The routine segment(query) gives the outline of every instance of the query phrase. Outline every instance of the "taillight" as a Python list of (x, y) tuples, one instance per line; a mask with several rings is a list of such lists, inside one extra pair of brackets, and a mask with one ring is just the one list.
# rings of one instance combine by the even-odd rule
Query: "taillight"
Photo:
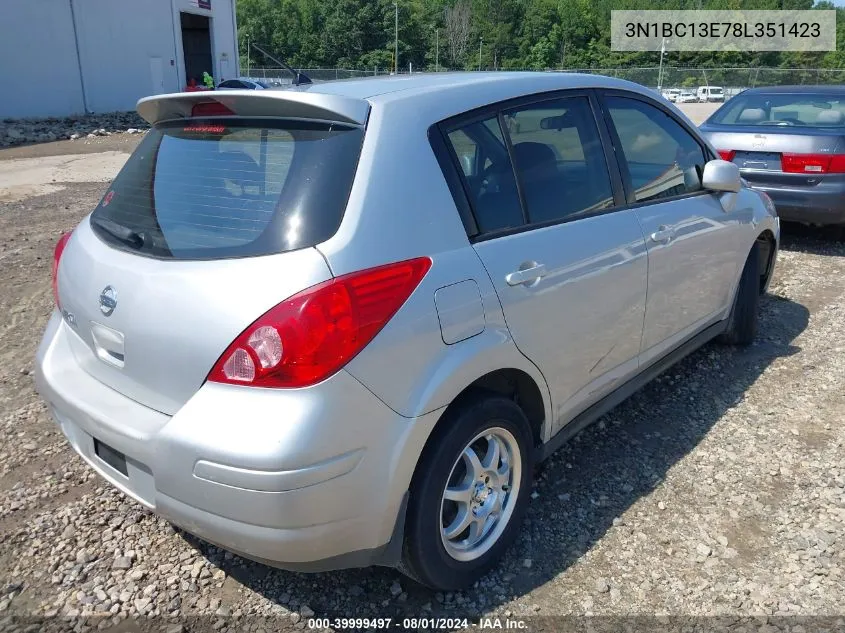
[(734, 158), (737, 150), (718, 150), (718, 153), (722, 160), (731, 162)]
[(52, 265), (52, 288), (55, 305), (60, 309), (61, 308), (58, 293), (58, 271), (60, 260), (68, 240), (71, 236), (71, 232), (68, 232), (61, 235), (55, 246)]
[(845, 154), (807, 154), (783, 153), (781, 161), (782, 171), (788, 173), (845, 173)]
[(198, 102), (192, 107), (191, 116), (195, 117), (202, 116), (222, 116), (235, 114), (231, 109), (219, 102), (216, 101)]
[(237, 337), (220, 358), (209, 374), (208, 381), (254, 386), (286, 388), (303, 387), (317, 383), (337, 372), (364, 348), (388, 322), (417, 287), (431, 266), (430, 258), (418, 258), (348, 274), (314, 286), (291, 297), (268, 311)]

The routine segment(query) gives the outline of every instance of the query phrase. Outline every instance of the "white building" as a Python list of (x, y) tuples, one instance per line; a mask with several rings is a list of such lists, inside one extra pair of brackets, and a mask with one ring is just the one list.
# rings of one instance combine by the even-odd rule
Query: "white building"
[(132, 111), (138, 99), (150, 95), (184, 90), (192, 77), (201, 86), (203, 70), (212, 75), (216, 82), (239, 75), (235, 0), (0, 0), (0, 106), (0, 118), (60, 116), (89, 112)]

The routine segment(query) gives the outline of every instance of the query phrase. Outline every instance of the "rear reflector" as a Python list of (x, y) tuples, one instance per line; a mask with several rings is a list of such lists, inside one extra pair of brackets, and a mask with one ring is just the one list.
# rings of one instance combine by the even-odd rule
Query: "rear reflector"
[(265, 387), (288, 388), (305, 387), (324, 380), (341, 369), (371, 341), (408, 299), (431, 267), (431, 259), (423, 257), (360, 271), (332, 279), (292, 296), (268, 311), (237, 337), (216, 363), (207, 379), (214, 382)]
[(191, 116), (195, 117), (202, 116), (218, 116), (233, 115), (236, 113), (224, 105), (216, 101), (209, 101), (207, 102), (201, 102), (197, 103), (192, 107)]
[(57, 279), (60, 260), (66, 245), (73, 232), (68, 232), (61, 235), (55, 246), (52, 267), (52, 287), (55, 305), (61, 310), (58, 293), (58, 279)]
[(783, 172), (790, 173), (811, 173), (815, 174), (832, 173), (845, 173), (845, 154), (837, 154), (833, 155), (825, 154), (805, 154), (783, 153), (781, 163)]
[(723, 160), (731, 162), (734, 158), (737, 150), (718, 150), (719, 155), (721, 158)]

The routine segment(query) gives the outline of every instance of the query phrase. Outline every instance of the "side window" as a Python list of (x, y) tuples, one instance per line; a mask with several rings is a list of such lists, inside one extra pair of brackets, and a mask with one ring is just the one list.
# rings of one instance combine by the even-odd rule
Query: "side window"
[(514, 160), (527, 207), (528, 218), (531, 223), (542, 223), (595, 212), (613, 205), (613, 192), (607, 166), (597, 127), (587, 97), (573, 97), (544, 102), (508, 111), (503, 115), (512, 141)]
[(447, 139), (458, 160), (468, 196), (475, 215), (479, 230), (483, 233), (522, 226), (524, 222), (517, 189), (506, 145), (496, 117), (485, 120), (476, 121), (447, 131)]
[(614, 96), (606, 98), (606, 103), (621, 144), (621, 149), (626, 161), (637, 201), (645, 201), (680, 195), (701, 190), (701, 178), (706, 160), (703, 150), (695, 138), (672, 118), (656, 107), (635, 99)]

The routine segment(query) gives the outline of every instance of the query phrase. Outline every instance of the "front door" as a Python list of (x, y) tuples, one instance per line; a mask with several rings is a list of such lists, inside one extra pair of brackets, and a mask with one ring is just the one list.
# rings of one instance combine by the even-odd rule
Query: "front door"
[(617, 146), (621, 151), (621, 165), (629, 199), (635, 209), (646, 238), (649, 266), (648, 293), (641, 362), (647, 363), (663, 354), (710, 323), (726, 310), (737, 268), (735, 233), (729, 226), (737, 221), (733, 214), (726, 213), (717, 197), (702, 188), (701, 181), (704, 165), (709, 158), (706, 148), (669, 113), (646, 100), (609, 94), (603, 98)]
[(582, 95), (527, 104), (490, 117), (445, 129), (462, 169), (465, 183), (481, 234), (473, 246), (488, 272), (500, 298), (508, 327), (518, 348), (541, 369), (552, 392), (556, 429), (636, 372), (645, 307), (647, 260), (643, 235), (635, 212), (616, 208), (621, 196), (616, 197), (589, 97)]

